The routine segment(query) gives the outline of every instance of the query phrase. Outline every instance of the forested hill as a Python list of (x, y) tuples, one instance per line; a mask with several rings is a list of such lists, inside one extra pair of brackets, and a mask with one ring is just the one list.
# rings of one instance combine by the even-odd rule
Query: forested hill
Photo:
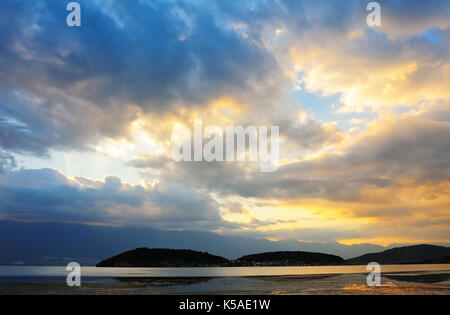
[(450, 256), (450, 248), (448, 247), (432, 245), (417, 245), (394, 248), (378, 253), (371, 253), (347, 260), (346, 263), (351, 264), (366, 264), (370, 262), (376, 262), (382, 264), (396, 264), (421, 263), (428, 261), (433, 262), (445, 257)]
[(139, 248), (118, 255), (102, 261), (96, 267), (196, 267), (223, 266), (229, 264), (229, 260), (219, 256), (212, 255), (208, 253), (190, 250), (166, 249), (157, 249)]

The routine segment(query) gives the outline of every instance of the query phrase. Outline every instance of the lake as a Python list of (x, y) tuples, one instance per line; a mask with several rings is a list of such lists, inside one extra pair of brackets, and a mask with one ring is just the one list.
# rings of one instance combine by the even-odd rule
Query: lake
[(366, 266), (312, 266), (290, 267), (227, 267), (205, 268), (109, 268), (81, 267), (81, 287), (71, 288), (66, 285), (67, 272), (65, 267), (26, 266), (0, 266), (0, 294), (190, 294), (194, 295), (201, 294), (446, 294), (450, 294), (450, 263), (440, 265), (381, 265), (382, 281), (380, 287), (371, 288), (366, 285)]

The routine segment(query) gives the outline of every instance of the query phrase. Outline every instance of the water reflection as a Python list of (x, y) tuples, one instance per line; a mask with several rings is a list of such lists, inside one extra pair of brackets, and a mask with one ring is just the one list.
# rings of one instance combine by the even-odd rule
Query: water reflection
[(382, 287), (369, 288), (366, 283), (367, 271), (361, 266), (313, 267), (298, 267), (278, 268), (274, 267), (240, 268), (186, 268), (182, 269), (170, 268), (104, 268), (82, 267), (82, 288), (69, 288), (66, 284), (66, 270), (62, 267), (0, 267), (0, 294), (146, 294), (178, 294), (197, 295), (220, 294), (230, 295), (299, 294), (313, 295), (356, 294), (450, 294), (450, 265), (432, 266), (407, 266), (382, 266)]
[(194, 278), (149, 278), (133, 277), (127, 278), (122, 277), (118, 278), (112, 278), (121, 283), (134, 284), (143, 285), (151, 287), (158, 287), (181, 286), (189, 286), (189, 285), (205, 283), (210, 281), (215, 278), (200, 277)]

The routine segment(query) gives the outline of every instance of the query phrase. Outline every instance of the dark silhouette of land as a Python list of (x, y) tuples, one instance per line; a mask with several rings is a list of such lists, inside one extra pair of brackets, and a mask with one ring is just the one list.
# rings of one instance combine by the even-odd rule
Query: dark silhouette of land
[(189, 250), (167, 249), (157, 249), (139, 248), (134, 250), (126, 252), (100, 262), (96, 267), (205, 267), (218, 266), (222, 267), (231, 266), (291, 266), (314, 265), (334, 265), (343, 263), (344, 259), (338, 256), (318, 253), (303, 252), (299, 251), (295, 252), (276, 252), (248, 255), (232, 261), (222, 257), (212, 255), (208, 253)]
[(237, 259), (235, 263), (239, 265), (252, 266), (258, 265), (267, 266), (291, 266), (314, 265), (339, 265), (344, 263), (344, 259), (338, 256), (327, 254), (296, 251), (282, 251), (278, 252), (270, 252), (258, 254), (247, 255)]
[(134, 250), (126, 252), (105, 260), (96, 265), (99, 267), (200, 267), (223, 266), (228, 264), (230, 260), (219, 256), (215, 256), (207, 253), (189, 250), (161, 249), (138, 248)]
[(431, 259), (427, 259), (422, 262), (424, 264), (450, 264), (450, 256), (447, 256), (443, 257), (438, 257)]
[(449, 261), (447, 256), (450, 256), (450, 248), (448, 247), (432, 245), (427, 245), (417, 245), (394, 248), (378, 253), (370, 253), (354, 258), (346, 260), (346, 264), (367, 264), (371, 262), (376, 262), (380, 264), (403, 264), (438, 263), (445, 263), (445, 257), (447, 257), (447, 262)]
[(373, 253), (346, 260), (338, 256), (329, 254), (298, 251), (286, 251), (268, 252), (243, 256), (235, 260), (230, 260), (223, 257), (212, 255), (206, 252), (202, 252), (182, 249), (156, 249), (140, 248), (123, 253), (100, 262), (96, 267), (218, 267), (241, 266), (289, 266), (322, 265), (367, 264), (371, 262), (377, 262), (381, 264), (391, 264), (450, 263), (450, 248), (441, 246), (429, 245), (415, 245), (410, 246), (395, 248), (378, 253)]

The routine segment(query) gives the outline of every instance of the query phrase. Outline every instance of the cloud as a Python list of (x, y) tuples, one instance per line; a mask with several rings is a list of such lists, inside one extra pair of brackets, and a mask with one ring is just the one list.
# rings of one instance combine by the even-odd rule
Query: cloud
[(276, 94), (278, 69), (275, 59), (263, 46), (247, 40), (231, 29), (224, 29), (214, 11), (214, 5), (196, 6), (183, 1), (173, 5), (162, 1), (151, 2), (141, 1), (126, 4), (120, 1), (98, 2), (80, 1), (83, 11), (83, 26), (79, 30), (65, 26), (65, 4), (52, 1), (33, 1), (17, 4), (7, 0), (0, 5), (2, 16), (0, 28), (4, 30), (0, 47), (0, 58), (9, 61), (0, 65), (0, 70), (3, 74), (0, 83), (2, 115), (19, 123), (20, 127), (2, 120), (2, 127), (7, 128), (13, 138), (22, 140), (17, 142), (3, 139), (1, 145), (6, 149), (43, 155), (50, 147), (81, 147), (87, 143), (98, 141), (99, 136), (116, 137), (126, 134), (128, 125), (143, 112), (169, 112), (180, 106), (190, 106), (204, 104), (225, 94), (244, 99), (253, 99), (255, 89), (267, 97)]
[(147, 226), (167, 228), (212, 229), (217, 227), (223, 223), (218, 213), (218, 204), (206, 194), (182, 185), (158, 186), (147, 189), (141, 186), (133, 186), (123, 183), (116, 177), (112, 176), (108, 177), (102, 182), (79, 178), (71, 179), (56, 171), (48, 169), (40, 170), (25, 170), (6, 172), (0, 176), (1, 214), (2, 218), (16, 220), (74, 222), (126, 226)]
[[(448, 122), (435, 121), (404, 116), (405, 117), (375, 121), (365, 133), (343, 152), (325, 154), (319, 158), (286, 167), (282, 172), (286, 174), (296, 173), (300, 175), (319, 178), (325, 176), (329, 178), (340, 178), (344, 177), (348, 180), (353, 180), (366, 178), (395, 179), (408, 179), (418, 184), (430, 182), (436, 182), (448, 179), (450, 166), (450, 161), (448, 157), (450, 153), (449, 138), (450, 126)], [(387, 182), (380, 181), (380, 186)]]
[[(246, 197), (275, 198), (320, 198), (357, 200), (360, 196), (359, 191), (365, 187), (399, 187), (407, 181), (409, 186), (431, 185), (447, 181), (450, 175), (450, 151), (449, 142), (450, 126), (448, 121), (442, 121), (446, 112), (445, 106), (439, 102), (434, 106), (430, 105), (419, 113), (415, 111), (399, 116), (387, 116), (374, 121), (361, 135), (353, 139), (349, 139), (334, 151), (322, 153), (314, 157), (282, 166), (275, 174), (261, 174), (240, 164), (212, 163), (195, 164), (183, 163), (175, 163), (176, 171), (167, 175), (171, 180), (178, 175), (192, 183), (201, 185), (201, 181), (210, 189)], [(221, 178), (221, 181), (214, 181), (213, 178)], [(438, 120), (430, 119), (438, 116)]]
[[(22, 220), (50, 220), (118, 225), (149, 225), (162, 228), (236, 231), (253, 230), (263, 236), (289, 235), (309, 241), (327, 240), (377, 238), (381, 232), (391, 238), (407, 236), (409, 226), (419, 236), (428, 239), (447, 237), (443, 228), (448, 227), (449, 131), (449, 2), (439, 0), (413, 5), (405, 1), (382, 1), (382, 28), (372, 29), (366, 25), (366, 1), (352, 0), (337, 4), (299, 0), (227, 2), (223, 1), (81, 1), (83, 25), (80, 29), (66, 27), (66, 4), (53, 1), (18, 1), (2, 0), (0, 6), (0, 61), (0, 104), (0, 171), (1, 217)], [(178, 124), (191, 126), (194, 117), (201, 117), (206, 125), (280, 125), (282, 162), (278, 172), (262, 175), (256, 163), (174, 163), (169, 156), (172, 128)], [(108, 155), (129, 167), (139, 169), (141, 179), (149, 181), (144, 186), (133, 186), (114, 176), (99, 180), (66, 175), (50, 169), (17, 170), (16, 155), (50, 157), (53, 150), (67, 152), (84, 150), (98, 156)], [(319, 99), (311, 114), (303, 108), (296, 89), (302, 89), (302, 98)], [(359, 131), (347, 132), (340, 121), (359, 118)], [(322, 104), (323, 96), (333, 96), (334, 104)], [(398, 226), (386, 223), (394, 217)], [(421, 219), (425, 223), (423, 228), (416, 227)]]
[(312, 151), (340, 143), (345, 138), (339, 129), (339, 128), (332, 124), (328, 123), (321, 123), (309, 115), (305, 110), (299, 109), (293, 106), (285, 106), (288, 107), (277, 113), (273, 113), (270, 121), (272, 125), (280, 126), (280, 137), (287, 141), (282, 145), (282, 149), (287, 147), (289, 151), (284, 153), (288, 155), (295, 151), (303, 150)]
[(129, 165), (137, 168), (156, 169), (156, 170), (164, 168), (169, 162), (171, 162), (170, 158), (165, 155), (161, 154), (162, 155), (144, 155), (137, 159), (132, 160), (127, 163)]
[[(369, 28), (366, 23), (366, 1), (347, 1), (341, 5), (305, 3), (307, 1), (281, 1), (274, 12), (267, 11), (264, 16), (269, 19), (268, 25), (265, 29), (265, 42), (277, 59), (279, 63), (291, 77), (304, 85), (307, 91), (327, 95), (339, 95), (343, 106), (337, 110), (343, 113), (370, 111), (376, 111), (397, 106), (414, 106), (423, 100), (446, 99), (450, 97), (446, 83), (449, 82), (448, 41), (443, 40), (448, 36), (450, 16), (447, 4), (443, 1), (434, 1), (430, 3), (422, 3), (423, 11), (404, 1), (382, 1), (382, 27), (375, 29)], [(438, 41), (430, 40), (429, 32), (442, 39)]]
[[(0, 57), (9, 61), (0, 65), (3, 75), (0, 81), (0, 111), (4, 118), (0, 122), (0, 144), (4, 149), (26, 154), (45, 155), (51, 149), (87, 149), (105, 138), (125, 138), (129, 136), (130, 124), (147, 113), (158, 115), (178, 112), (179, 108), (200, 110), (216, 99), (231, 95), (241, 104), (248, 104), (255, 113), (244, 120), (252, 120), (259, 115), (271, 117), (273, 108), (285, 100), (285, 87), (300, 79), (309, 91), (327, 94), (342, 94), (343, 112), (390, 106), (415, 104), (423, 99), (449, 98), (446, 83), (449, 75), (445, 45), (433, 45), (420, 35), (431, 27), (447, 32), (445, 1), (435, 1), (421, 12), (402, 2), (386, 1), (382, 4), (387, 26), (379, 31), (366, 30), (364, 1), (347, 1), (338, 6), (304, 1), (282, 1), (271, 3), (252, 1), (243, 4), (200, 2), (196, 4), (181, 1), (176, 4), (159, 1), (119, 2), (81, 1), (85, 23), (79, 30), (65, 26), (65, 5), (49, 1), (32, 1), (16, 4), (8, 0), (1, 3), (3, 16), (0, 27), (5, 30), (0, 47)], [(332, 125), (322, 125), (313, 120), (301, 125), (292, 125), (289, 114), (278, 121), (286, 124), (286, 136), (302, 134), (300, 148), (315, 149), (340, 137)], [(401, 40), (383, 36), (409, 21), (418, 26)]]
[(392, 0), (390, 1), (382, 1), (381, 3), (383, 7), (383, 30), (393, 37), (409, 36), (421, 34), (433, 28), (446, 29), (450, 26), (449, 15), (450, 17), (450, 10), (445, 0), (436, 0), (428, 2), (419, 2), (412, 5), (403, 1), (398, 1)]
[(368, 109), (373, 111), (398, 106), (414, 106), (424, 100), (449, 99), (450, 97), (446, 84), (450, 79), (450, 67), (445, 50), (437, 48), (432, 44), (423, 39), (417, 38), (400, 41), (392, 41), (377, 33), (367, 31), (361, 39), (349, 40), (344, 40), (347, 44), (338, 46), (334, 40), (324, 43), (306, 42), (299, 42), (297, 46), (291, 46), (290, 62), (294, 62), (301, 73), (301, 79), (308, 91), (322, 93), (326, 95), (340, 94), (344, 106), (338, 109), (339, 112), (361, 112)]
[[(323, 240), (361, 243), (369, 239), (385, 245), (401, 240), (408, 243), (408, 230), (414, 230), (414, 240), (409, 236), (411, 242), (425, 241), (434, 242), (448, 238), (448, 208), (450, 201), (448, 197), (450, 172), (449, 122), (446, 118), (449, 106), (442, 101), (424, 103), (418, 108), (401, 115), (389, 114), (372, 121), (358, 136), (347, 137), (332, 150), (322, 152), (282, 166), (274, 174), (263, 174), (247, 163), (171, 163), (169, 168), (161, 169), (161, 179), (165, 182), (185, 181), (193, 187), (214, 193), (221, 199), (256, 201), (245, 205), (246, 212), (241, 212), (244, 207), (241, 203), (228, 203), (224, 218), (237, 222), (237, 227), (222, 229), (230, 233), (243, 233), (250, 230), (258, 236), (264, 235), (274, 237), (291, 236), (294, 230), (298, 239), (319, 241), (305, 230), (317, 231), (317, 237), (323, 236)], [(274, 219), (289, 217), (289, 212), (294, 219), (281, 222)], [(267, 200), (269, 205), (254, 205), (259, 201)], [(307, 220), (301, 215), (308, 214)]]
[(10, 154), (6, 152), (2, 151), (0, 151), (0, 174), (8, 170), (10, 170), (16, 167), (17, 165), (14, 157)]

